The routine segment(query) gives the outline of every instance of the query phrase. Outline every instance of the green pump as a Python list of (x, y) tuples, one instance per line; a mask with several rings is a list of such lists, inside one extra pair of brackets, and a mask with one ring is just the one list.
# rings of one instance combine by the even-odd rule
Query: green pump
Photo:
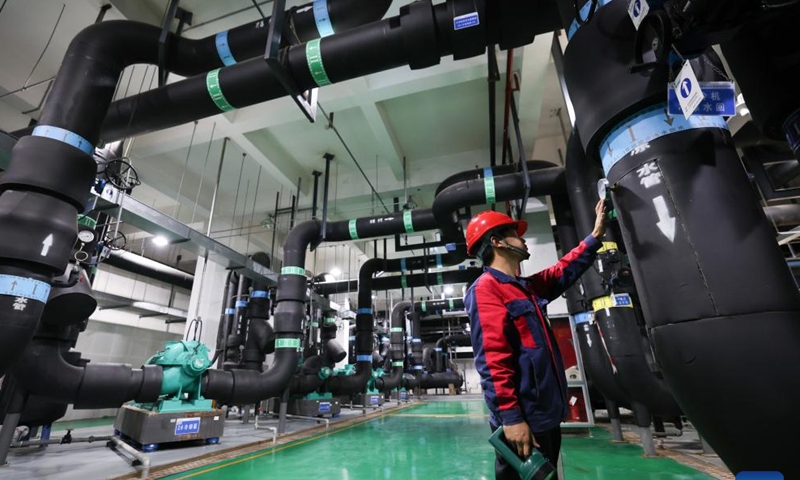
[(147, 360), (146, 364), (162, 366), (163, 376), (160, 399), (152, 404), (137, 405), (138, 407), (162, 413), (173, 412), (211, 410), (213, 402), (202, 397), (201, 392), (201, 380), (203, 373), (212, 365), (209, 356), (209, 349), (202, 343), (195, 341), (175, 341), (166, 343), (164, 350), (158, 352)]

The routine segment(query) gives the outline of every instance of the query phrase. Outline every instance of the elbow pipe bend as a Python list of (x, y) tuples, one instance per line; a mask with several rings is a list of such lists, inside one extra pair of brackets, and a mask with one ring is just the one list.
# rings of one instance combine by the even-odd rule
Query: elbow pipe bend
[(82, 367), (71, 365), (63, 357), (58, 344), (42, 340), (33, 340), (27, 347), (13, 373), (19, 385), (30, 394), (73, 404), (79, 409), (100, 408), (115, 408), (130, 400), (148, 403), (156, 401), (161, 391), (162, 377), (162, 370), (160, 366), (150, 365), (136, 370), (125, 364), (88, 364)]

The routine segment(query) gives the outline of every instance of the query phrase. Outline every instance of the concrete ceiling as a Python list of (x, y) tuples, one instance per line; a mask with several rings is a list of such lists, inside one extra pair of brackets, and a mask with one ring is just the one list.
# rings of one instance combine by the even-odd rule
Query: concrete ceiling
[[(135, 138), (129, 154), (145, 185), (133, 193), (141, 200), (202, 230), (206, 228), (218, 171), (223, 137), (229, 138), (220, 178), (212, 231), (248, 227), (268, 218), (274, 210), (276, 192), (283, 192), (281, 206), (286, 208), (301, 181), (300, 209), (311, 205), (312, 171), (324, 171), (323, 153), (329, 152), (337, 156), (332, 166), (330, 198), (333, 218), (350, 218), (382, 212), (381, 206), (345, 148), (320, 114), (316, 123), (309, 123), (291, 100), (284, 98)], [(447, 57), (437, 66), (415, 72), (404, 66), (320, 89), (320, 103), (327, 113), (334, 113), (334, 125), (387, 206), (396, 195), (403, 203), (408, 193), (419, 207), (430, 207), (435, 187), (446, 177), (460, 171), (489, 165), (490, 147), (486, 56), (456, 62)], [(23, 0), (10, 0), (0, 14), (0, 43), (16, 47), (0, 49), (0, 94), (53, 77), (72, 37), (94, 21), (103, 0), (38, 0), (35, 12)], [(528, 46), (515, 50), (514, 65), (521, 79), (519, 101), (523, 142), (529, 159), (535, 150), (539, 158), (558, 162), (557, 148), (564, 144), (559, 117), (553, 113), (564, 107), (550, 53), (553, 35), (547, 33)], [(183, 0), (180, 5), (193, 13), (193, 21), (183, 34), (193, 38), (203, 37), (260, 18), (250, 0)], [(39, 114), (35, 110), (46, 91), (47, 83), (0, 99), (0, 129), (20, 129)], [(164, 0), (112, 0), (106, 19), (128, 18), (159, 24), (168, 1)], [(154, 87), (155, 67), (140, 65), (128, 68), (120, 81), (117, 99)], [(504, 77), (497, 87), (497, 144), (499, 153), (501, 133)], [(272, 241), (270, 231), (247, 229), (265, 243)], [(65, 10), (48, 48), (44, 48), (63, 6)], [(408, 0), (396, 0), (388, 15), (395, 15)], [(506, 51), (497, 54), (501, 71), (505, 71)], [(259, 2), (268, 16), (272, 2)], [(43, 57), (31, 75), (36, 59), (44, 51)], [(307, 2), (288, 1), (289, 7)], [(180, 77), (171, 76), (169, 82), (181, 81)]]

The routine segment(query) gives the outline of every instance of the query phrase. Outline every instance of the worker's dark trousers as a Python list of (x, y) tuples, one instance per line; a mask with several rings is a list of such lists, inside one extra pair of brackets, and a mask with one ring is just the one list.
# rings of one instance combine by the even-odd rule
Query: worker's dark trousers
[[(537, 448), (556, 469), (561, 445), (561, 431), (560, 426), (546, 432), (532, 433), (541, 447)], [(495, 473), (496, 480), (520, 480), (520, 477), (514, 469), (496, 452)], [(493, 433), (498, 427), (490, 424), (491, 430)], [(552, 480), (558, 480), (557, 474)]]

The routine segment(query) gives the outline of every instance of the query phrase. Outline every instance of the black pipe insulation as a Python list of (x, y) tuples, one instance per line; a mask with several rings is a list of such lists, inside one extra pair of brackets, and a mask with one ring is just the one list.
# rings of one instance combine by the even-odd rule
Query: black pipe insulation
[(130, 365), (118, 364), (99, 364), (89, 363), (81, 367), (72, 365), (65, 360), (60, 349), (62, 343), (44, 338), (37, 338), (30, 342), (14, 369), (14, 376), (21, 387), (30, 394), (50, 399), (73, 404), (78, 409), (115, 408), (130, 400), (146, 403), (157, 401), (161, 390), (162, 370), (160, 366), (146, 365), (139, 369), (132, 369)]
[[(534, 33), (525, 28), (513, 29), (512, 25), (521, 27), (536, 18), (536, 4), (521, 0), (488, 3), (483, 0), (451, 0), (434, 6), (426, 0), (401, 7), (399, 16), (361, 26), (305, 44), (287, 47), (281, 52), (284, 65), (301, 91), (407, 65), (414, 69), (426, 68), (438, 64), (443, 56), (453, 55), (456, 60), (484, 54), (487, 45), (498, 44), (505, 49), (532, 43)], [(226, 67), (211, 75), (200, 75), (115, 102), (108, 111), (102, 137), (107, 141), (167, 128), (235, 109), (286, 96), (286, 91), (263, 59), (257, 58)], [(476, 15), (475, 27), (454, 29), (454, 18), (463, 15)]]
[(410, 336), (411, 338), (411, 357), (410, 368), (414, 374), (420, 374), (424, 369), (423, 344), (421, 336), (421, 313), (414, 311), (410, 312), (411, 328)]
[[(525, 192), (523, 173), (517, 173), (498, 176), (475, 181), (467, 180), (450, 186), (441, 191), (435, 198), (432, 208), (433, 212), (443, 236), (458, 236), (458, 220), (455, 213), (460, 207), (489, 204), (520, 198)], [(565, 192), (565, 180), (563, 167), (553, 167), (536, 170), (529, 170), (530, 196), (548, 195)]]
[(240, 276), (233, 271), (229, 271), (227, 275), (224, 289), (225, 295), (222, 304), (222, 311), (220, 315), (220, 322), (218, 330), (215, 355), (217, 359), (217, 368), (221, 368), (226, 358), (226, 344), (234, 320), (235, 310), (236, 293), (238, 290), (238, 283)]
[[(424, 274), (398, 275), (375, 278), (372, 282), (372, 291), (382, 291), (395, 289), (464, 283), (471, 283), (482, 274), (482, 269), (472, 267), (463, 269)], [(319, 295), (331, 295), (352, 292), (358, 288), (358, 280), (336, 282), (324, 282), (317, 285), (316, 290)]]
[(439, 372), (437, 373), (424, 373), (418, 376), (419, 388), (423, 389), (438, 388), (448, 388), (451, 384), (456, 388), (460, 388), (463, 384), (463, 377), (457, 372)]
[(104, 262), (109, 265), (122, 270), (149, 278), (188, 290), (192, 289), (194, 279), (193, 275), (175, 268), (131, 252), (123, 251), (112, 251)]
[(320, 225), (315, 220), (299, 224), (289, 232), (284, 247), (284, 266), (279, 277), (274, 316), (275, 350), (273, 363), (265, 373), (239, 369), (229, 371), (213, 370), (207, 371), (203, 378), (202, 390), (204, 397), (213, 398), (225, 403), (240, 404), (253, 403), (260, 400), (279, 396), (288, 386), (297, 367), (302, 330), (302, 320), (305, 314), (306, 280), (304, 267), (306, 251), (309, 245), (319, 237)]
[[(497, 176), (517, 173), (521, 171), (519, 164), (507, 164), (464, 171), (454, 174), (447, 178), (438, 185), (435, 191), (435, 197), (443, 190), (455, 184), (470, 180), (482, 180), (489, 171), (492, 175)], [(532, 170), (559, 166), (551, 162), (540, 160), (527, 160), (527, 168)]]
[(407, 301), (401, 301), (394, 305), (390, 319), (391, 372), (388, 376), (380, 377), (376, 379), (376, 385), (378, 390), (384, 392), (391, 391), (392, 389), (401, 387), (404, 369), (405, 349), (405, 339), (404, 335), (406, 320), (406, 315), (411, 309), (411, 302)]
[[(259, 281), (254, 281), (249, 295), (246, 313), (247, 319), (247, 334), (242, 355), (244, 363), (244, 368), (261, 372), (267, 354), (273, 353), (275, 348), (275, 333), (268, 322), (270, 309), (270, 294), (269, 287), (266, 283)], [(263, 252), (257, 252), (252, 257), (253, 261), (268, 268), (271, 264), (270, 256)]]
[(463, 298), (449, 298), (451, 299), (439, 300), (431, 300), (415, 302), (413, 307), (416, 312), (424, 313), (444, 311), (450, 311), (463, 310), (464, 308)]
[(453, 334), (440, 338), (436, 343), (436, 347), (440, 348), (444, 348), (450, 345), (467, 346), (471, 346), (472, 344), (471, 336), (467, 334)]
[(291, 394), (296, 395), (306, 395), (319, 389), (324, 384), (325, 380), (330, 374), (330, 369), (325, 367), (323, 360), (318, 356), (314, 355), (305, 359), (299, 373), (292, 378), (290, 389)]
[(320, 341), (324, 348), (325, 360), (325, 364), (332, 368), (337, 363), (342, 361), (347, 357), (347, 353), (341, 345), (336, 341), (337, 331), (336, 318), (333, 316), (336, 312), (329, 311), (324, 313), (323, 323), (320, 329)]
[[(800, 362), (797, 342), (800, 336), (800, 296), (737, 154), (723, 118), (668, 116), (664, 113), (664, 86), (669, 80), (668, 70), (631, 74), (633, 28), (624, 2), (614, 1), (600, 9), (591, 23), (582, 26), (572, 38), (565, 54), (565, 73), (585, 151), (602, 159), (636, 282), (650, 338), (659, 364), (677, 402), (719, 456), (734, 473), (746, 470), (778, 470), (788, 477), (800, 477), (791, 442), (752, 442), (751, 438), (792, 438), (794, 407), (786, 399), (800, 397), (800, 381), (791, 369)], [(707, 62), (722, 70), (713, 57), (692, 61), (699, 80), (717, 79), (702, 65)], [(749, 411), (749, 421), (730, 435), (730, 418), (742, 411)], [(738, 378), (747, 378), (748, 388), (743, 390)]]

